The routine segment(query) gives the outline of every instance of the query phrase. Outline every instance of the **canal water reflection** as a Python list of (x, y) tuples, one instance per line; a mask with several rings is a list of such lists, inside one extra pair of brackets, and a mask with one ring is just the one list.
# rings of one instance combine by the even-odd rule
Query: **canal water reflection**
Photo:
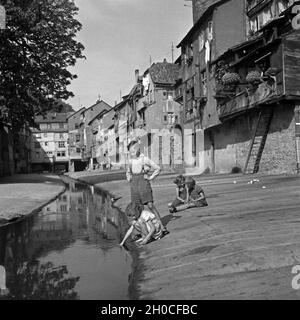
[(88, 186), (70, 181), (67, 191), (55, 201), (47, 206), (38, 214), (19, 223), (0, 229), (0, 264), (6, 268), (6, 285), (10, 293), (7, 299), (95, 299), (99, 300), (120, 299), (128, 299), (128, 281), (131, 270), (131, 257), (118, 245), (121, 236), (120, 232), (124, 227), (124, 217), (117, 209), (112, 207), (110, 200), (106, 195)]

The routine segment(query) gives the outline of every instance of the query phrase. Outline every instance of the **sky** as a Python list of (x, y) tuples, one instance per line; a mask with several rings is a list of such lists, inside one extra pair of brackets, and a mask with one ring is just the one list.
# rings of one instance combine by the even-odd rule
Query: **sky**
[(69, 88), (76, 96), (68, 101), (76, 111), (82, 106), (88, 107), (94, 104), (99, 97), (113, 106), (115, 101), (119, 102), (122, 96), (128, 94), (135, 81), (135, 70), (139, 68), (141, 75), (150, 65), (150, 55), (152, 63), (162, 61), (166, 58), (170, 63), (172, 59), (172, 41), (174, 45), (174, 60), (179, 56), (180, 52), (176, 47), (185, 35), (192, 25), (192, 14), (191, 3), (185, 0), (74, 0), (80, 10), (77, 18), (82, 23), (83, 27), (77, 38), (85, 47), (86, 60), (78, 60), (76, 66), (70, 70), (78, 75), (78, 79), (74, 80)]

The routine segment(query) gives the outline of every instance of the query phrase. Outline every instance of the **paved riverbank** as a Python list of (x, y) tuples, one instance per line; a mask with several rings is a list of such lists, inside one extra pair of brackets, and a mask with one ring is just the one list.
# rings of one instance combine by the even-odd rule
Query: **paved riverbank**
[(0, 179), (0, 226), (8, 223), (17, 221), (37, 211), (46, 204), (54, 199), (65, 190), (65, 187), (59, 176), (54, 175), (30, 174), (28, 175), (17, 175)]
[[(209, 207), (180, 212), (172, 216), (168, 213), (167, 204), (174, 196), (174, 186), (170, 175), (159, 177), (153, 184), (153, 188), (156, 204), (162, 215), (164, 222), (172, 233), (161, 240), (150, 244), (141, 250), (139, 268), (135, 275), (140, 299), (300, 299), (300, 293), (292, 288), (291, 284), (293, 276), (291, 272), (293, 266), (300, 264), (300, 220), (299, 216), (300, 198), (300, 177), (283, 175), (279, 176), (242, 176), (228, 175), (214, 177), (204, 176), (197, 179), (204, 188), (208, 198)], [(116, 204), (123, 210), (130, 200), (127, 181), (106, 182), (96, 184), (117, 197), (122, 197)], [(80, 177), (87, 182), (101, 182), (101, 177)], [(250, 179), (259, 179), (256, 183), (250, 184)]]

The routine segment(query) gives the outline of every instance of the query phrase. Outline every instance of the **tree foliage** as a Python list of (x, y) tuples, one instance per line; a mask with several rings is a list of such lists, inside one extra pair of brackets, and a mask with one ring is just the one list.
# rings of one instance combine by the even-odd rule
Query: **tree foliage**
[(35, 114), (42, 114), (53, 107), (53, 102), (58, 100), (65, 100), (74, 95), (68, 90), (68, 86), (77, 76), (71, 73), (68, 68), (75, 65), (77, 59), (84, 58), (83, 54), (84, 46), (76, 40), (76, 35), (83, 25), (76, 19), (78, 9), (72, 0), (1, 0), (7, 12), (7, 29), (0, 32), (0, 104), (7, 110), (8, 118), (14, 127), (18, 128), (25, 123), (32, 125)]

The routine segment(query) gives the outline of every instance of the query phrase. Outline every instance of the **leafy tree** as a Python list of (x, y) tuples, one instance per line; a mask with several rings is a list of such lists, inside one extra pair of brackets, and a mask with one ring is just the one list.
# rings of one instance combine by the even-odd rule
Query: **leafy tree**
[(76, 40), (76, 35), (83, 25), (76, 19), (78, 9), (72, 0), (1, 0), (7, 12), (7, 29), (0, 32), (0, 120), (1, 118), (1, 109), (5, 108), (8, 119), (17, 130), (25, 123), (32, 126), (35, 115), (44, 113), (51, 109), (55, 101), (72, 97), (73, 93), (68, 90), (68, 86), (77, 76), (71, 73), (68, 68), (75, 65), (77, 59), (83, 58), (83, 45)]
[(55, 100), (53, 103), (52, 107), (50, 111), (58, 113), (69, 113), (74, 112), (74, 108), (73, 110), (72, 106), (61, 100)]

